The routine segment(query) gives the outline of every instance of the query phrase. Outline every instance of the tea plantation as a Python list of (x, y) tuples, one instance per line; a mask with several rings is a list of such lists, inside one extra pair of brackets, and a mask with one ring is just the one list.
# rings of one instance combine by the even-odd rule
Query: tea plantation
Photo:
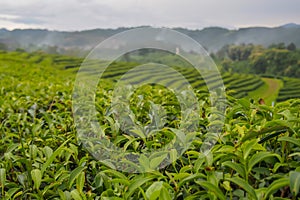
[[(183, 155), (164, 168), (139, 174), (118, 171), (110, 167), (109, 163), (98, 161), (85, 149), (77, 138), (76, 128), (73, 119), (72, 94), (76, 73), (82, 60), (77, 58), (39, 53), (13, 52), (0, 52), (0, 199), (60, 199), (64, 200), (99, 199), (107, 200), (112, 199), (160, 199), (164, 200), (173, 199), (287, 199), (300, 199), (300, 99), (291, 99), (287, 97), (299, 97), (300, 82), (296, 79), (283, 79), (283, 85), (277, 98), (278, 102), (272, 107), (248, 98), (257, 91), (263, 93), (267, 86), (265, 81), (258, 76), (223, 73), (222, 77), (228, 92), (225, 113), (218, 113), (209, 99), (209, 94), (205, 92), (205, 82), (197, 78), (187, 70), (182, 72), (194, 88), (201, 108), (199, 115), (199, 129), (192, 134), (196, 137)], [(106, 89), (129, 69), (137, 64), (131, 63), (119, 62), (114, 64), (119, 66), (118, 70), (110, 69), (102, 75), (106, 78), (95, 94), (99, 123), (106, 135), (116, 146), (132, 152), (142, 152), (141, 148), (159, 148), (166, 143), (172, 141), (174, 134), (170, 129), (166, 129), (146, 139), (132, 136), (121, 132), (110, 111), (111, 90)], [(154, 85), (147, 85), (135, 92), (131, 98), (131, 108), (140, 122), (144, 124), (151, 124), (159, 114), (159, 109), (152, 113), (148, 113), (148, 109), (155, 104), (164, 105), (167, 113), (166, 119), (170, 127), (177, 128), (181, 117), (178, 103), (171, 92), (164, 88)], [(221, 131), (215, 134), (216, 143), (209, 152), (204, 153), (200, 150), (206, 138), (211, 137), (207, 134), (218, 122), (218, 118), (224, 118), (224, 124)], [(142, 169), (153, 169), (164, 162), (164, 157), (146, 157), (138, 161)], [(205, 80), (211, 84), (220, 85), (214, 80), (215, 74), (205, 74)], [(165, 81), (170, 85), (177, 83), (168, 74)], [(132, 80), (137, 82), (146, 77), (139, 76)], [(166, 157), (172, 157), (174, 152), (170, 152)]]

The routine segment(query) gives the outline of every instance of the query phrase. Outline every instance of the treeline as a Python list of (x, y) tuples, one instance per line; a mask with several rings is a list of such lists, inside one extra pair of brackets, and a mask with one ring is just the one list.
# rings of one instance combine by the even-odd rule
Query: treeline
[(61, 47), (54, 45), (39, 45), (31, 44), (29, 45), (25, 48), (21, 46), (17, 45), (12, 45), (10, 46), (2, 42), (0, 42), (0, 51), (8, 51), (27, 52), (42, 52), (48, 54), (59, 55), (57, 54), (64, 55), (78, 57), (82, 57), (86, 56), (89, 52), (89, 50), (87, 49), (81, 49), (77, 47)]
[(263, 75), (276, 76), (281, 76), (296, 77), (300, 78), (300, 50), (292, 43), (286, 45), (283, 43), (278, 44), (274, 44), (266, 48), (260, 45), (247, 44), (239, 45), (226, 45), (216, 53), (211, 56), (218, 62), (221, 67), (222, 71), (230, 72), (245, 73), (250, 73)]

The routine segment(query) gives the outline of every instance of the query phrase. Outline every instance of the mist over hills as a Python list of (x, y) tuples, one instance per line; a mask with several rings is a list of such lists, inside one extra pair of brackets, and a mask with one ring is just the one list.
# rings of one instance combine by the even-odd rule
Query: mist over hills
[[(191, 37), (197, 41), (202, 45), (210, 52), (215, 52), (227, 44), (247, 44), (251, 43), (266, 46), (273, 44), (283, 43), (288, 44), (293, 42), (298, 47), (300, 47), (300, 25), (291, 23), (272, 28), (262, 27), (256, 27), (242, 28), (235, 30), (231, 30), (219, 27), (210, 27), (199, 30), (191, 30), (183, 28), (176, 28), (174, 29)], [(47, 46), (57, 46), (59, 48), (69, 49), (76, 48), (82, 50), (89, 50), (105, 39), (117, 33), (130, 29), (132, 28), (118, 28), (116, 29), (96, 29), (90, 30), (69, 32), (61, 31), (53, 31), (38, 29), (17, 29), (10, 31), (6, 29), (0, 29), (0, 43), (5, 44), (9, 50), (13, 50), (17, 48), (22, 48), (30, 50), (35, 50), (35, 49)]]

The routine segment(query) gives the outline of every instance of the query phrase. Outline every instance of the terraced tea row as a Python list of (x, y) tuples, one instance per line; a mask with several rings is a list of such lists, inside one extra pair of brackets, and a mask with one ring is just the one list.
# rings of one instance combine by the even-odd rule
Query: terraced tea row
[[(158, 77), (154, 78), (152, 73), (150, 76), (147, 72), (147, 68), (144, 68), (139, 71), (135, 70), (131, 75), (126, 73), (134, 68), (140, 64), (134, 63), (129, 63), (122, 61), (112, 63), (102, 75), (103, 78), (112, 80), (116, 82), (118, 80), (125, 74), (127, 80), (129, 80), (133, 83), (139, 83), (145, 80), (150, 80), (155, 83), (163, 80), (166, 86), (181, 88), (185, 86), (183, 85), (189, 84), (194, 88), (198, 90), (207, 90), (207, 88), (211, 88), (211, 89), (219, 87), (224, 83), (226, 90), (236, 98), (240, 98), (248, 96), (249, 92), (252, 92), (256, 90), (264, 84), (260, 77), (252, 75), (229, 74), (229, 73), (222, 74), (222, 81), (219, 76), (220, 75), (207, 72), (201, 72), (201, 75), (194, 69), (190, 67), (174, 67), (174, 70), (178, 71), (188, 82), (180, 82), (181, 78), (174, 72), (163, 72), (158, 67), (157, 72)], [(73, 73), (77, 72), (83, 60), (84, 59), (58, 55), (49, 55), (41, 53), (13, 52), (7, 53), (2, 51), (0, 54), (1, 59), (13, 62), (28, 63), (44, 65), (51, 65), (60, 69)], [(93, 69), (90, 73), (94, 73)]]
[(288, 99), (295, 98), (300, 98), (300, 79), (287, 78), (283, 78), (283, 87), (279, 92), (279, 96), (278, 94), (277, 101), (279, 102), (284, 101)]
[[(264, 85), (264, 83), (259, 76), (251, 75), (230, 74), (228, 73), (222, 74), (222, 81), (219, 76), (220, 75), (203, 71), (201, 75), (193, 69), (189, 68), (175, 68), (178, 72), (186, 78), (193, 88), (203, 90), (203, 89), (220, 87), (223, 83), (225, 85), (228, 91), (230, 91), (233, 96), (237, 98), (241, 98), (247, 96), (249, 92), (257, 90), (260, 87)], [(154, 83), (155, 82), (161, 79), (157, 79), (148, 73), (146, 68), (143, 70), (135, 71), (130, 75), (126, 76), (126, 78), (136, 84), (150, 78)], [(157, 69), (157, 75), (164, 78), (166, 82), (168, 82), (167, 86), (175, 86), (180, 88), (184, 85), (178, 85), (178, 82), (180, 79), (176, 73), (165, 73), (159, 69)], [(103, 77), (111, 79), (116, 80), (120, 79), (128, 70), (132, 68), (127, 66), (122, 66), (113, 70), (109, 70), (103, 74)]]

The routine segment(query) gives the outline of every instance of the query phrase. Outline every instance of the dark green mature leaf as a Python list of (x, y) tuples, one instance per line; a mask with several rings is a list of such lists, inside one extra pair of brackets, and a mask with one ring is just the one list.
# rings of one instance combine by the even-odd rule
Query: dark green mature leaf
[(78, 167), (71, 172), (68, 183), (68, 189), (71, 189), (72, 185), (75, 180), (80, 174), (82, 171), (86, 169), (86, 167), (80, 166)]
[(42, 176), (45, 171), (50, 165), (58, 155), (62, 152), (64, 147), (67, 142), (69, 142), (70, 139), (68, 139), (58, 147), (47, 160), (43, 165), (41, 169), (41, 172)]
[(300, 139), (295, 138), (291, 137), (283, 136), (285, 137), (281, 137), (277, 140), (280, 141), (284, 141), (297, 145), (299, 148), (300, 146)]
[(212, 193), (219, 199), (224, 200), (226, 200), (226, 198), (221, 190), (217, 187), (211, 183), (206, 181), (194, 181), (198, 184), (205, 188)]
[(257, 137), (267, 133), (271, 133), (275, 131), (280, 134), (281, 133), (283, 133), (289, 130), (290, 129), (286, 126), (279, 125), (275, 125), (273, 126), (261, 129), (260, 131), (255, 131), (251, 130), (246, 134), (245, 135), (242, 139), (242, 142), (255, 138), (257, 138)]
[(241, 164), (232, 162), (231, 161), (227, 161), (221, 164), (223, 165), (233, 169), (234, 170), (241, 175), (241, 177), (245, 178), (246, 177), (246, 173), (244, 168)]
[(257, 200), (257, 198), (258, 200), (257, 195), (255, 191), (251, 185), (248, 185), (250, 184), (245, 181), (245, 180), (238, 177), (232, 177), (234, 178), (229, 178), (225, 179), (227, 180), (234, 183), (239, 186), (243, 188), (251, 197), (251, 198)]
[(190, 175), (191, 174), (185, 173), (181, 173), (177, 175), (181, 176), (180, 175), (182, 174), (184, 178), (179, 181), (178, 186), (179, 188), (183, 186), (183, 184), (188, 183), (186, 182), (192, 181), (196, 179), (205, 179), (207, 178), (206, 175), (202, 174), (203, 173), (198, 173)]
[(279, 161), (281, 161), (281, 157), (277, 154), (268, 152), (260, 152), (256, 154), (255, 154), (249, 159), (248, 168), (248, 172), (250, 172), (255, 165), (264, 160), (267, 158), (272, 157), (277, 157)]
[(284, 130), (277, 131), (274, 133), (268, 135), (262, 138), (258, 143), (260, 143), (260, 144), (265, 142), (273, 138), (278, 136), (279, 135), (288, 131), (288, 129), (282, 129)]
[(268, 188), (265, 194), (264, 199), (269, 199), (270, 194), (271, 195), (281, 188), (285, 186), (288, 186), (289, 184), (289, 179), (287, 177), (283, 177), (283, 178), (278, 179), (272, 182), (272, 183)]
[(140, 187), (147, 182), (148, 182), (154, 179), (155, 178), (157, 177), (152, 175), (148, 176), (141, 175), (136, 177), (132, 180), (131, 179), (131, 184), (128, 189), (128, 190), (125, 195), (126, 200), (127, 199), (132, 196), (132, 195), (138, 187)]

